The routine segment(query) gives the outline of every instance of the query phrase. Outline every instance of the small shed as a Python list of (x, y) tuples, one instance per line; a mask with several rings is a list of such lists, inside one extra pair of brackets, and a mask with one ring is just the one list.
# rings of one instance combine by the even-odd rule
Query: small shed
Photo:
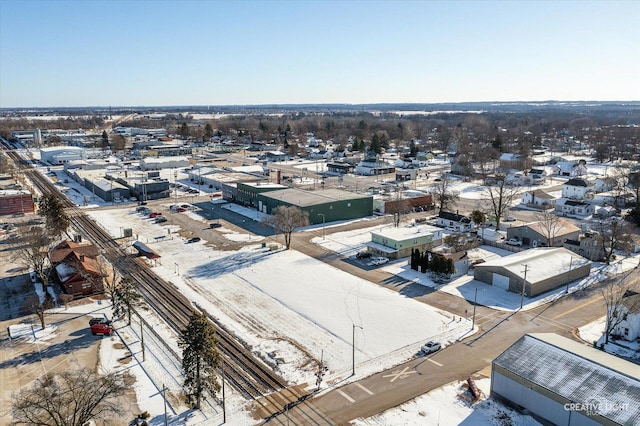
[(146, 245), (140, 241), (136, 241), (131, 244), (138, 252), (140, 256), (142, 256), (146, 257), (150, 259), (157, 259), (162, 257)]

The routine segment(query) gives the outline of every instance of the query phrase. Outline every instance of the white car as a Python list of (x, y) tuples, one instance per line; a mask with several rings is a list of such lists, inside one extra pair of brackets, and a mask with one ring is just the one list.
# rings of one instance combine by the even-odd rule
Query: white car
[(508, 240), (507, 239), (506, 244), (516, 246), (522, 246), (522, 242), (514, 238), (512, 238)]
[(438, 342), (433, 341), (429, 341), (421, 347), (420, 352), (420, 354), (426, 355), (432, 353), (436, 352), (441, 349), (441, 344)]
[(368, 261), (368, 265), (372, 266), (376, 266), (384, 264), (390, 261), (389, 260), (389, 259), (385, 257), (374, 257), (369, 263)]

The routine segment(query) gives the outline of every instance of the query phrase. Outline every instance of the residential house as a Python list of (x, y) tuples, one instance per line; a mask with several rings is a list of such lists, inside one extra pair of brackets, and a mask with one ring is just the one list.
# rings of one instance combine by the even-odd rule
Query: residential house
[(605, 257), (604, 248), (602, 244), (602, 240), (597, 232), (586, 232), (582, 235), (580, 235), (576, 238), (569, 238), (564, 240), (562, 244), (563, 247), (588, 259), (594, 261), (603, 261)]
[(473, 228), (473, 223), (469, 217), (455, 213), (442, 211), (444, 212), (440, 212), (436, 221), (436, 225), (444, 228), (451, 231), (460, 232), (470, 232)]
[(555, 210), (557, 214), (566, 217), (573, 217), (581, 219), (593, 214), (595, 210), (595, 205), (581, 201), (562, 198), (556, 201), (556, 206)]
[(568, 161), (558, 161), (553, 167), (553, 173), (557, 175), (562, 176), (575, 177), (586, 176), (588, 172), (586, 165), (586, 161), (582, 159), (578, 160)]
[(555, 208), (556, 198), (539, 189), (531, 191), (527, 191), (522, 194), (521, 203), (522, 205), (539, 210), (547, 210)]
[(102, 281), (103, 277), (99, 269), (97, 259), (99, 252), (97, 247), (92, 244), (87, 244), (71, 241), (64, 241), (51, 250), (49, 256), (50, 262), (53, 267), (55, 277), (62, 286), (65, 292), (76, 297), (86, 296), (103, 292), (104, 290)]
[(384, 256), (393, 259), (397, 259), (411, 256), (412, 249), (417, 249), (421, 251), (430, 250), (438, 246), (442, 243), (443, 233), (442, 229), (433, 226), (425, 225), (401, 227), (390, 227), (371, 232), (371, 241), (367, 245), (367, 250), (377, 256)]
[[(589, 181), (581, 178), (572, 178), (563, 184), (562, 189), (562, 197), (565, 198), (575, 200), (582, 200), (586, 198), (593, 198), (594, 191), (592, 186)], [(591, 194), (590, 196), (587, 194)]]
[(499, 158), (499, 162), (500, 168), (504, 170), (513, 169), (521, 170), (524, 164), (526, 159), (523, 155), (516, 153), (503, 153)]
[(592, 181), (593, 190), (597, 193), (610, 191), (617, 186), (617, 181), (615, 178), (606, 176), (604, 177), (597, 178)]
[(572, 223), (565, 219), (553, 217), (553, 220), (528, 223), (520, 226), (514, 226), (507, 229), (507, 239), (515, 238), (520, 241), (526, 246), (539, 247), (539, 246), (562, 247), (565, 239), (577, 239), (580, 233), (580, 229)]
[(447, 259), (451, 259), (453, 261), (455, 272), (447, 278), (456, 278), (467, 274), (470, 268), (471, 260), (468, 255), (468, 251), (460, 251), (456, 252), (452, 251), (450, 247), (446, 247), (440, 246), (431, 252), (432, 255), (445, 257), (443, 258)]
[(622, 321), (613, 329), (611, 334), (628, 341), (633, 341), (640, 338), (640, 293), (628, 290), (624, 293), (621, 304), (618, 307), (618, 312), (615, 314), (623, 317)]

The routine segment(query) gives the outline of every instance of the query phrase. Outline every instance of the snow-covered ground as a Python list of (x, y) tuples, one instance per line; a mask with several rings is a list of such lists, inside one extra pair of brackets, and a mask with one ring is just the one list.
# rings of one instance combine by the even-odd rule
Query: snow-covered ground
[(604, 334), (606, 323), (606, 317), (603, 317), (578, 329), (578, 334), (583, 341), (593, 344), (595, 341), (597, 347), (602, 346), (605, 352), (628, 358), (640, 359), (640, 344), (637, 340), (633, 341), (614, 340), (610, 338), (609, 343), (605, 343), (605, 338)]
[[(540, 424), (529, 416), (523, 415), (497, 402), (490, 398), (481, 400), (473, 404), (464, 397), (469, 394), (467, 382), (453, 382), (430, 392), (401, 405), (374, 416), (364, 419), (357, 419), (350, 423), (355, 426), (395, 426), (454, 425), (477, 426), (493, 425), (500, 426), (507, 424), (522, 426), (532, 426)], [(476, 381), (476, 385), (485, 395), (489, 395), (490, 387), (490, 379), (486, 378)]]
[[(369, 374), (412, 358), (425, 340), (438, 339), (445, 345), (467, 335), (470, 325), (463, 321), (454, 322), (451, 314), (404, 297), (393, 291), (382, 288), (295, 251), (274, 251), (260, 245), (249, 245), (236, 252), (215, 251), (202, 242), (187, 244), (175, 232), (175, 227), (158, 225), (131, 210), (94, 211), (89, 214), (107, 230), (118, 236), (118, 227), (128, 227), (163, 258), (153, 270), (160, 276), (177, 286), (185, 296), (216, 317), (230, 329), (243, 338), (252, 349), (268, 357), (288, 380), (297, 383), (312, 383), (314, 379), (309, 357), (325, 359), (329, 368), (328, 383), (342, 379), (350, 375), (353, 325), (360, 326), (356, 331), (356, 359), (361, 374)], [(415, 328), (408, 324), (422, 324)], [(161, 239), (154, 236), (168, 236)]]

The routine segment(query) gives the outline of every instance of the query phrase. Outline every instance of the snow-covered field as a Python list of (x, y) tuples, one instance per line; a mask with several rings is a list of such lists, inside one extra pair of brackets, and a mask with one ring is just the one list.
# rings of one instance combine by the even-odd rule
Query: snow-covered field
[(270, 358), (288, 380), (297, 383), (314, 382), (309, 356), (318, 359), (322, 356), (329, 366), (329, 382), (342, 379), (350, 374), (353, 326), (361, 326), (356, 331), (356, 363), (364, 366), (358, 372), (368, 374), (392, 366), (412, 357), (426, 339), (439, 339), (444, 345), (465, 336), (469, 329), (469, 323), (452, 321), (452, 315), (415, 301), (329, 266), (295, 251), (271, 251), (258, 245), (250, 245), (237, 252), (216, 251), (201, 242), (189, 244), (175, 234), (175, 227), (158, 225), (131, 210), (96, 210), (89, 214), (107, 230), (118, 236), (118, 227), (131, 227), (137, 236), (163, 257), (153, 271), (179, 288), (188, 298), (219, 319), (255, 350)]

